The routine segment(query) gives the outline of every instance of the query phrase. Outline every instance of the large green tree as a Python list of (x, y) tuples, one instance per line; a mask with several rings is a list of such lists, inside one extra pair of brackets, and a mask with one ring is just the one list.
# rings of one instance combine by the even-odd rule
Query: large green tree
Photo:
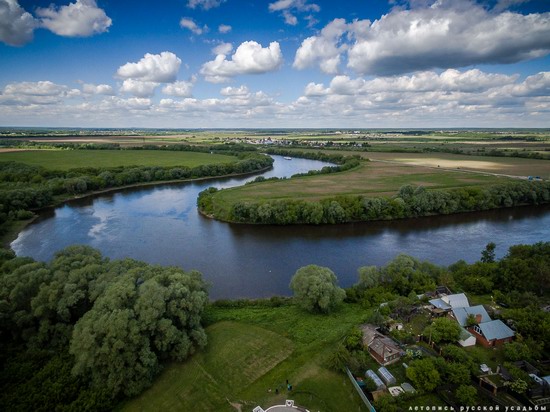
[(151, 384), (153, 378), (158, 371), (160, 362), (164, 359), (182, 360), (192, 354), (197, 347), (203, 347), (206, 343), (206, 336), (200, 322), (202, 312), (208, 300), (204, 284), (198, 272), (185, 273), (181, 269), (154, 267), (132, 269), (117, 279), (105, 292), (75, 326), (69, 351), (75, 356), (75, 365), (73, 371), (78, 375), (90, 378), (95, 387), (109, 388), (114, 395), (121, 392), (128, 396), (136, 395)]
[(337, 286), (337, 276), (328, 268), (315, 265), (309, 265), (298, 269), (291, 281), (290, 287), (293, 291), (299, 305), (309, 311), (314, 312), (328, 313), (341, 303), (345, 297), (345, 291)]
[(412, 382), (413, 386), (422, 391), (430, 392), (436, 388), (441, 382), (441, 378), (435, 363), (429, 357), (424, 359), (416, 360), (412, 361), (406, 371), (406, 375)]
[(424, 336), (430, 337), (432, 341), (436, 343), (445, 342), (454, 342), (458, 340), (460, 336), (460, 327), (457, 322), (451, 319), (447, 318), (438, 318), (430, 325), (424, 330)]

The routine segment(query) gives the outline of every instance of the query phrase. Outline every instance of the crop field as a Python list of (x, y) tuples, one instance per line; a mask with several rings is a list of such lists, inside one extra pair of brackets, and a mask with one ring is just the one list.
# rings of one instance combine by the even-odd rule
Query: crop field
[(157, 166), (166, 167), (183, 166), (194, 167), (206, 164), (227, 163), (238, 160), (232, 156), (195, 152), (184, 152), (153, 150), (30, 150), (28, 151), (14, 151), (0, 153), (0, 161), (14, 161), (43, 167), (54, 170), (67, 170), (77, 167), (87, 167), (106, 168), (122, 166)]
[(285, 180), (256, 183), (221, 191), (215, 194), (214, 201), (216, 206), (229, 206), (238, 201), (256, 201), (260, 199), (270, 200), (279, 199), (290, 199), (317, 200), (327, 197), (342, 195), (364, 195), (373, 197), (394, 195), (404, 184), (420, 185), (430, 188), (451, 188), (471, 186), (482, 186), (501, 183), (509, 178), (478, 173), (471, 173), (458, 170), (449, 170), (391, 162), (365, 162), (355, 169), (340, 173), (301, 177)]
[[(152, 387), (139, 396), (122, 406), (122, 411), (240, 411), (248, 411), (259, 405), (265, 408), (271, 405), (284, 403), (285, 399), (293, 399), (310, 410), (359, 412), (366, 410), (346, 375), (327, 370), (324, 366), (326, 359), (336, 348), (338, 344), (354, 325), (359, 324), (365, 314), (359, 307), (347, 305), (330, 316), (308, 314), (293, 305), (273, 308), (242, 308), (238, 309), (212, 308), (209, 315), (217, 321), (207, 328), (208, 344), (206, 349), (196, 354), (188, 362), (172, 364), (163, 371)], [(286, 386), (287, 378), (294, 389), (289, 393)]]
[(550, 179), (550, 161), (544, 160), (520, 158), (459, 155), (440, 153), (396, 153), (368, 152), (361, 155), (373, 160), (391, 161), (418, 166), (423, 166), (435, 168), (458, 169), (514, 176), (540, 176), (546, 179)]

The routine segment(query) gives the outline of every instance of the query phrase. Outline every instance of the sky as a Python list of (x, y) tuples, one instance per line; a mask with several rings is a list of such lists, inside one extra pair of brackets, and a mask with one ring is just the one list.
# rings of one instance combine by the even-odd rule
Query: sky
[(203, 128), (399, 128), (550, 127), (550, 0), (345, 0), (341, 1), (289, 0), (135, 0), (129, 3), (118, 0), (0, 0), (0, 127)]

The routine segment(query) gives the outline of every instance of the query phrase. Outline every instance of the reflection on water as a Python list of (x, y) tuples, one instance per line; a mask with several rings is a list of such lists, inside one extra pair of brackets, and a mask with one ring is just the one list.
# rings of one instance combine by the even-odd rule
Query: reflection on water
[[(130, 257), (148, 262), (199, 270), (212, 285), (210, 292), (212, 298), (264, 297), (276, 294), (287, 295), (290, 278), (299, 267), (313, 263), (331, 268), (338, 275), (341, 286), (349, 286), (357, 281), (357, 268), (366, 265), (383, 265), (400, 253), (404, 253), (445, 265), (464, 259), (471, 262), (479, 258), (481, 251), (489, 241), (497, 244), (497, 256), (503, 256), (510, 245), (550, 240), (550, 207), (505, 209), (473, 214), (465, 214), (398, 221), (361, 223), (327, 226), (262, 226), (225, 224), (205, 218), (196, 211), (196, 199), (199, 192), (209, 186), (228, 187), (239, 185), (254, 178), (231, 178), (208, 181), (132, 189), (71, 202), (54, 210), (46, 211), (13, 242), (12, 246), (18, 255), (28, 255), (40, 260), (49, 260), (57, 250), (75, 243), (90, 245), (101, 250), (103, 254), (112, 258)], [(287, 176), (323, 167), (326, 163), (301, 159), (285, 160), (275, 156), (274, 168), (264, 176)]]

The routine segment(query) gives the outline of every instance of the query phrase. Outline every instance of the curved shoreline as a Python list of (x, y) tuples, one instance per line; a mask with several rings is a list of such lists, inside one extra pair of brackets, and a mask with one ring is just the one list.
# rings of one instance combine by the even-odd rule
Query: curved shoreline
[(40, 212), (58, 207), (67, 203), (78, 200), (121, 191), (128, 189), (155, 186), (180, 184), (192, 182), (220, 179), (252, 175), (270, 170), (273, 166), (272, 165), (252, 172), (239, 173), (235, 173), (224, 175), (185, 179), (136, 183), (128, 185), (113, 187), (105, 189), (92, 191), (58, 200), (47, 206), (33, 210), (34, 216), (30, 219), (23, 221), (13, 221), (8, 229), (0, 238), (1, 246), (7, 249), (11, 249), (11, 244), (27, 226), (33, 223), (39, 216)]

